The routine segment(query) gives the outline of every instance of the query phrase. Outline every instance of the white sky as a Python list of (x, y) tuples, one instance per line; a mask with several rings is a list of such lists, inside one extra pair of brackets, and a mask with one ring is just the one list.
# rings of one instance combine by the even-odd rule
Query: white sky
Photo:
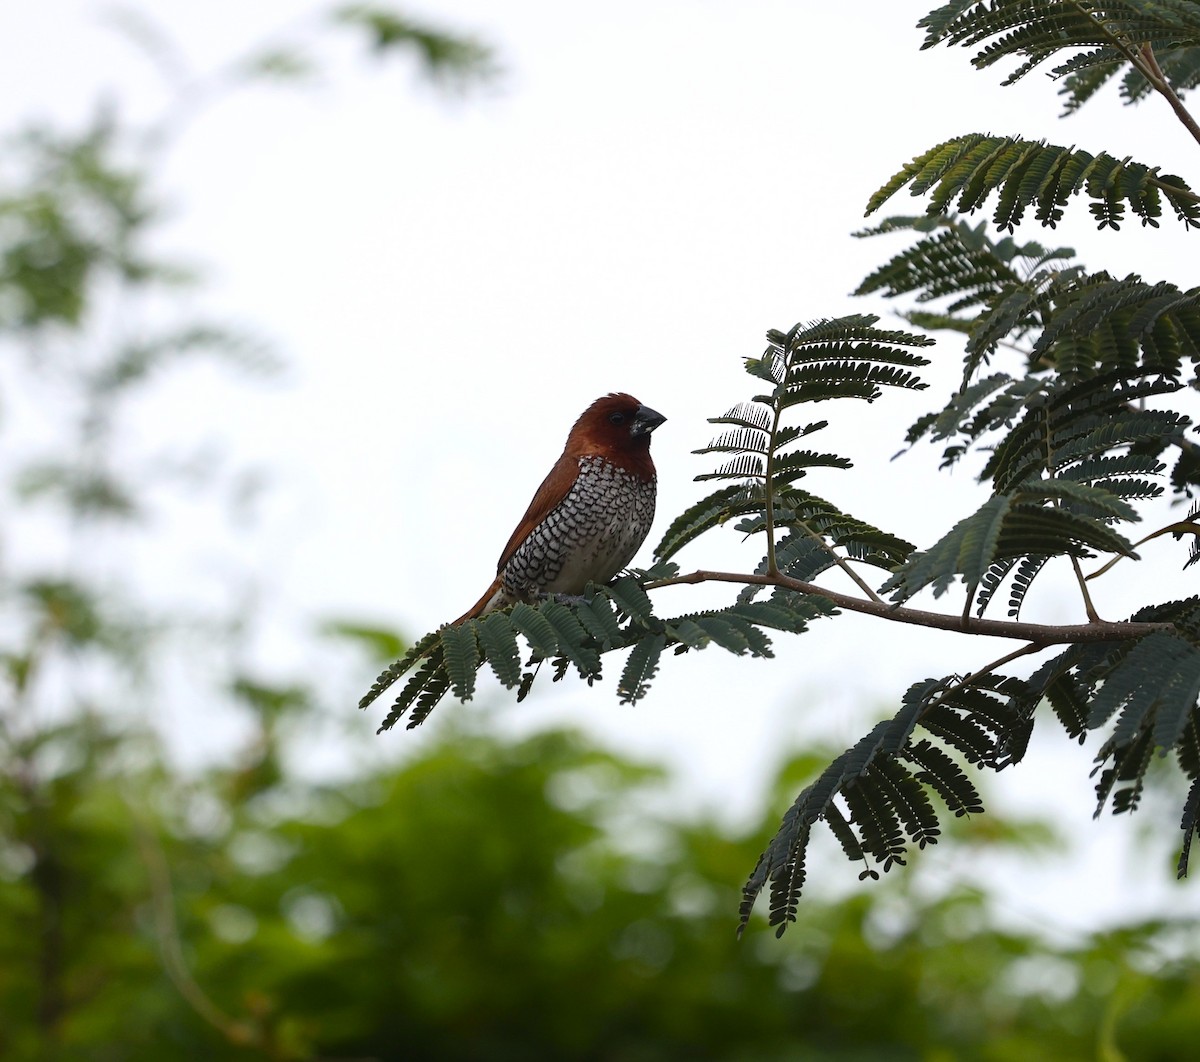
[[(327, 72), (319, 87), (244, 90), (202, 112), (170, 155), (160, 187), (174, 210), (167, 243), (208, 267), (210, 282), (196, 308), (235, 318), (271, 338), (291, 363), (285, 386), (245, 384), (204, 368), (174, 374), (132, 411), (135, 451), (158, 445), (183, 453), (199, 439), (271, 474), (256, 530), (233, 539), (204, 507), (167, 509), (157, 534), (142, 542), (132, 576), (163, 601), (254, 600), (265, 633), (249, 655), (285, 675), (327, 667), (305, 635), (313, 616), (370, 617), (416, 636), (464, 610), (491, 578), (498, 553), (581, 409), (600, 393), (626, 389), (670, 418), (653, 441), (661, 488), (656, 535), (705, 488), (691, 480), (711, 464), (689, 453), (712, 437), (706, 420), (755, 390), (739, 359), (762, 352), (764, 330), (818, 317), (890, 308), (847, 293), (905, 239), (853, 241), (868, 196), (912, 156), (952, 135), (976, 131), (1044, 137), (1195, 174), (1196, 147), (1159, 101), (1121, 109), (1113, 96), (1062, 122), (1053, 84), (1037, 73), (1005, 90), (999, 71), (973, 72), (967, 51), (918, 52), (924, 3), (872, 0), (852, 4), (615, 0), (600, 11), (536, 1), (412, 3), (403, 8), (494, 44), (505, 73), (493, 88), (451, 100), (420, 84), (408, 63), (368, 61), (336, 35), (306, 33), (307, 4), (169, 1), (146, 5), (199, 72), (213, 69), (277, 27), (291, 25)], [(622, 749), (672, 762), (689, 798), (738, 818), (757, 808), (772, 763), (805, 741), (845, 746), (894, 706), (911, 681), (979, 666), (1010, 647), (845, 616), (797, 640), (780, 639), (775, 661), (736, 661), (717, 649), (665, 662), (650, 698), (635, 708), (617, 706), (611, 678), (594, 690), (570, 681), (496, 714), (516, 731), (549, 722), (580, 724)], [(1090, 825), (1089, 749), (1068, 753), (1049, 719), (1050, 747), (999, 779), (1005, 807), (1049, 811), (1065, 801), (1097, 843), (1080, 861), (1008, 878), (1014, 910), (1068, 926), (1118, 914), (1133, 894), (1198, 910), (1195, 885), (1167, 890), (1178, 813)], [(103, 4), (44, 0), (0, 7), (0, 129), (42, 119), (78, 124), (103, 91), (134, 119), (157, 116), (168, 98), (152, 67), (104, 22)], [(962, 352), (946, 340), (935, 350), (931, 392), (827, 409), (836, 425), (813, 442), (856, 458), (852, 472), (820, 471), (804, 484), (864, 518), (926, 546), (983, 498), (965, 470), (944, 477), (927, 448), (888, 464), (908, 424), (956, 380)], [(1195, 238), (1165, 218), (1160, 232), (1096, 233), (1081, 203), (1055, 233), (1027, 226), (1018, 236), (1077, 247), (1089, 266), (1196, 285)], [(1162, 564), (1114, 573), (1098, 592), (1101, 613), (1116, 618), (1135, 608), (1147, 577), (1190, 594), (1196, 570), (1179, 575), (1182, 548), (1169, 542), (1148, 549)], [(760, 554), (728, 532), (692, 546), (677, 559), (686, 567), (753, 567)], [(1026, 617), (1061, 622), (1083, 617), (1068, 582), (1045, 579)], [(226, 724), (174, 707), (184, 746), (219, 754)], [(486, 710), (445, 701), (422, 731), (381, 736), (386, 745), (419, 748), (456, 714)], [(1086, 874), (1096, 904), (1066, 912), (1036, 895)], [(1160, 865), (1136, 875), (1127, 841), (1133, 825), (1158, 830)], [(727, 592), (679, 588), (660, 607), (680, 611), (726, 599)], [(945, 846), (925, 861), (966, 873), (972, 856)], [(374, 675), (341, 669), (338, 694), (354, 699)], [(820, 875), (852, 880), (852, 869), (835, 858)], [(878, 215), (918, 212), (907, 195)]]

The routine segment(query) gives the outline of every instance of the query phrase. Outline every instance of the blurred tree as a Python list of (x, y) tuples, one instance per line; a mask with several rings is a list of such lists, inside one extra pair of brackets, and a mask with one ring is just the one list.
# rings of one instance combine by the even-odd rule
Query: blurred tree
[[(278, 759), (267, 712), (241, 763), (188, 780), (165, 773), (153, 739), (88, 717), (43, 734), (37, 752), (52, 768), (33, 803), (16, 776), (3, 782), (4, 836), (0, 880), (0, 1045), (4, 1057), (152, 1060), (170, 1058), (571, 1059), (1179, 1059), (1200, 1032), (1200, 969), (1194, 955), (1195, 924), (1164, 921), (1104, 933), (1067, 948), (996, 926), (988, 896), (964, 889), (939, 894), (910, 875), (846, 900), (812, 896), (789, 938), (736, 942), (729, 918), (736, 869), (763, 838), (731, 835), (708, 821), (680, 822), (646, 814), (647, 797), (662, 773), (605, 754), (574, 734), (553, 731), (510, 745), (476, 733), (454, 732), (406, 766), (322, 786), (263, 766)], [(789, 783), (814, 769), (812, 755), (783, 769)], [(1025, 844), (1029, 833), (1014, 828), (1008, 843)]]
[[(164, 694), (167, 646), (197, 651), (201, 634), (226, 657), (242, 617), (192, 613), (190, 603), (174, 602), (166, 614), (148, 603), (128, 566), (163, 488), (193, 494), (199, 484), (238, 490), (237, 472), (163, 452), (128, 433), (128, 410), (155, 376), (196, 357), (215, 357), (261, 373), (275, 365), (264, 344), (220, 322), (181, 317), (180, 290), (196, 283), (196, 270), (164, 258), (155, 248), (162, 220), (155, 186), (164, 151), (198, 109), (249, 82), (300, 78), (314, 69), (302, 27), (256, 45), (216, 71), (197, 73), (159, 25), (127, 7), (113, 19), (164, 75), (168, 104), (159, 119), (136, 127), (106, 104), (79, 133), (40, 126), (8, 137), (0, 168), (0, 425), (5, 435), (0, 467), (7, 499), (0, 531), (0, 655), (4, 685), (0, 695), (0, 877), (6, 890), (3, 928), (4, 1021), (0, 1021), (0, 1053), (39, 1059), (80, 1045), (121, 1058), (124, 1023), (159, 964), (131, 938), (154, 849), (149, 842), (162, 825), (153, 807), (149, 774), (162, 782), (161, 751), (140, 728), (127, 733), (116, 722)], [(355, 36), (379, 54), (412, 54), (424, 77), (458, 88), (491, 75), (491, 52), (480, 43), (372, 4), (323, 11), (309, 30)], [(241, 699), (267, 720), (295, 707), (292, 691), (269, 689), (243, 676), (216, 675), (202, 694), (227, 705)], [(178, 950), (165, 946), (162, 957), (178, 988), (203, 1010)], [(266, 784), (274, 768), (273, 727), (263, 723), (265, 756), (254, 758), (255, 785)], [(138, 816), (148, 817), (141, 851), (131, 844)]]

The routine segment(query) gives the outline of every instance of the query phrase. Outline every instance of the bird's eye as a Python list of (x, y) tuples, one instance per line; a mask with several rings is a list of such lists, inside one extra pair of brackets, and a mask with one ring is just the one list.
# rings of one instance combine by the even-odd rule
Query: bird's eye
[(623, 423), (625, 419), (625, 415), (619, 412), (612, 412), (608, 418), (609, 422), (614, 425), (619, 425)]

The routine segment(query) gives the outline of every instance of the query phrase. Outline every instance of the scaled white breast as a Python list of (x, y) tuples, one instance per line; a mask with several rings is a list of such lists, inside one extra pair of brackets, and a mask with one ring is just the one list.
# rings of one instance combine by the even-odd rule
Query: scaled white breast
[(630, 563), (650, 528), (655, 510), (656, 484), (653, 479), (648, 482), (597, 457), (581, 457), (579, 473), (570, 491), (517, 550), (504, 569), (505, 587), (518, 596), (535, 596), (538, 592), (579, 594), (588, 581), (602, 583), (610, 580)]

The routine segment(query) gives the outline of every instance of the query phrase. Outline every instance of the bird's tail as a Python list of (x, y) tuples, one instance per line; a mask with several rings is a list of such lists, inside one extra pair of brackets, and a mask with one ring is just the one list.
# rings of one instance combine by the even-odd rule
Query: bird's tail
[(482, 596), (472, 608), (452, 622), (451, 626), (456, 626), (469, 619), (477, 618), (497, 607), (503, 602), (503, 591), (501, 578), (497, 577)]

